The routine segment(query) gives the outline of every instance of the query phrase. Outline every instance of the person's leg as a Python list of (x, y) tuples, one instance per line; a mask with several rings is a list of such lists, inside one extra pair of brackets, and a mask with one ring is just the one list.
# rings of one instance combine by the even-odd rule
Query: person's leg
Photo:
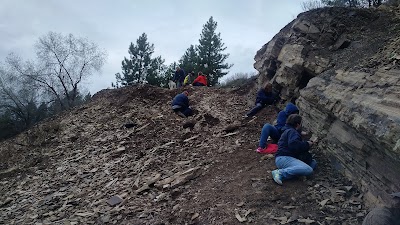
[(296, 159), (296, 158), (288, 156), (280, 156), (275, 159), (276, 165), (278, 168), (279, 173), (281, 177), (281, 180), (285, 180), (290, 179), (297, 176), (308, 176), (312, 174), (313, 172), (313, 168), (308, 165), (300, 160)]
[(317, 166), (317, 161), (314, 159), (312, 159), (311, 163), (309, 165), (314, 171)]
[(246, 114), (248, 117), (252, 117), (253, 116), (263, 108), (264, 108), (264, 105), (260, 103), (257, 103), (255, 107), (254, 108), (250, 110), (250, 112)]
[(264, 125), (261, 132), (259, 144), (259, 147), (264, 148), (266, 148), (267, 144), (267, 140), (270, 134), (273, 133), (276, 128), (270, 124), (269, 125), (268, 123)]
[(182, 86), (182, 82), (181, 81), (177, 81), (176, 84), (177, 88), (183, 87)]
[(195, 86), (201, 86), (201, 83), (197, 82), (196, 82), (192, 85)]
[(185, 109), (181, 112), (187, 117), (193, 115), (193, 113), (192, 109), (188, 107), (188, 108)]
[(271, 138), (274, 143), (277, 143), (280, 138), (280, 132), (275, 128), (277, 127), (273, 126), (272, 127), (269, 134)]
[(178, 115), (185, 118), (187, 116), (183, 113), (184, 109), (180, 107), (178, 108), (173, 108), (173, 111)]

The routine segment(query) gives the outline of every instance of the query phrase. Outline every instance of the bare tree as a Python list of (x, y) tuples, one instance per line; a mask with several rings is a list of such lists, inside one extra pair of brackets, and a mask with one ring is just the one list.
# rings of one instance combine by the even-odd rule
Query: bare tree
[[(48, 34), (40, 38), (35, 47), (37, 57), (36, 61), (30, 61), (23, 63), (21, 58), (15, 55), (10, 55), (7, 59), (8, 64), (21, 75), (29, 79), (35, 85), (44, 89), (53, 95), (54, 99), (58, 101), (62, 109), (66, 109), (74, 106), (78, 94), (78, 87), (82, 81), (91, 76), (95, 71), (99, 71), (105, 62), (106, 56), (106, 52), (93, 43), (84, 38), (78, 38), (70, 34), (65, 36), (59, 33), (49, 32)], [(66, 103), (61, 100), (67, 99)]]
[(19, 76), (15, 74), (3, 67), (4, 68), (0, 68), (0, 110), (1, 114), (8, 113), (12, 116), (12, 120), (14, 124), (14, 129), (18, 131), (24, 130), (32, 125), (36, 122), (42, 118), (38, 118), (44, 115), (38, 115), (38, 110), (37, 106), (40, 98), (40, 94), (39, 90), (35, 89), (34, 87), (26, 77)]

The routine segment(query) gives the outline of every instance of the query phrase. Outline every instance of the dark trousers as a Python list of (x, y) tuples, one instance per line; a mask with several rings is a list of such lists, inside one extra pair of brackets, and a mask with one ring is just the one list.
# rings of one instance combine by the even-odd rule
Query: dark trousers
[(247, 114), (248, 117), (252, 117), (253, 116), (257, 113), (262, 109), (266, 106), (265, 105), (260, 103), (257, 103), (255, 107), (252, 109)]
[(181, 107), (182, 108), (173, 109), (173, 111), (177, 113), (177, 112), (181, 112), (183, 114), (187, 117), (193, 115), (193, 113), (192, 109), (188, 107), (189, 108), (185, 108)]
[(192, 85), (194, 86), (206, 86), (204, 84), (197, 82)]

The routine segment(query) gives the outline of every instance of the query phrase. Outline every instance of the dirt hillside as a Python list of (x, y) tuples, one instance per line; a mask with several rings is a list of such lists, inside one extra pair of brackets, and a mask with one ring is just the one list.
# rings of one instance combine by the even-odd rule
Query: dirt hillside
[[(170, 110), (170, 101), (177, 92), (150, 86), (133, 86), (114, 90), (104, 90), (95, 95), (90, 103), (66, 113), (59, 117), (45, 122), (13, 139), (1, 143), (0, 152), (0, 224), (289, 224), (360, 224), (366, 212), (363, 202), (363, 197), (351, 183), (340, 176), (329, 166), (328, 161), (318, 149), (313, 150), (320, 165), (312, 177), (285, 182), (283, 186), (278, 186), (272, 180), (269, 172), (275, 168), (273, 155), (259, 155), (255, 151), (258, 145), (259, 134), (264, 123), (271, 122), (276, 116), (278, 109), (272, 107), (262, 110), (256, 119), (243, 121), (241, 117), (250, 107), (247, 102), (255, 97), (247, 91), (252, 87), (237, 89), (191, 88), (190, 100), (197, 114), (188, 120), (179, 117)], [(126, 129), (125, 124), (133, 126)]]

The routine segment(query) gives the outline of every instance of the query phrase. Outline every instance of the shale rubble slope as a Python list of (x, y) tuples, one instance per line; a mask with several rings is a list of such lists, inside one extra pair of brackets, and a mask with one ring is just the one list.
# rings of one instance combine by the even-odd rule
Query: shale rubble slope
[(196, 112), (193, 118), (184, 119), (177, 116), (170, 109), (170, 101), (177, 92), (150, 86), (131, 86), (119, 89), (101, 91), (94, 96), (91, 102), (57, 117), (46, 121), (12, 139), (0, 143), (0, 224), (289, 224), (360, 224), (367, 211), (363, 202), (364, 196), (351, 183), (333, 170), (322, 152), (318, 149), (312, 150), (320, 164), (314, 176), (286, 182), (283, 186), (275, 185), (269, 174), (275, 167), (272, 155), (260, 155), (255, 153), (261, 128), (265, 122), (272, 122), (279, 108), (270, 107), (260, 112), (257, 118), (243, 121), (241, 117), (253, 104), (247, 99), (254, 99), (255, 84), (233, 89), (203, 88), (190, 88), (190, 100)]

